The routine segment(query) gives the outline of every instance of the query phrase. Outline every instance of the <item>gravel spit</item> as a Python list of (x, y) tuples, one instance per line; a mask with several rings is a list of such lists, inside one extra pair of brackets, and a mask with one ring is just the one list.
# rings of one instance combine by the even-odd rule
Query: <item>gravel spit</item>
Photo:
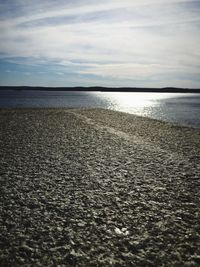
[(23, 266), (31, 267), (56, 266), (60, 267), (83, 266), (112, 266), (116, 267), (133, 266), (170, 266), (191, 267), (200, 266), (200, 130), (184, 127), (124, 113), (98, 109), (0, 109), (0, 267)]

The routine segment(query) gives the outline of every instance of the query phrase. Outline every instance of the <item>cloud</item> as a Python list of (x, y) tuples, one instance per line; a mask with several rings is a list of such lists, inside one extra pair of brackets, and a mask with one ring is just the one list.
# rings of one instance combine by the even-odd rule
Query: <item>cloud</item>
[(54, 72), (58, 75), (62, 75), (61, 76), (65, 75), (65, 73), (61, 72)]
[(197, 1), (175, 0), (134, 0), (127, 0), (121, 1), (117, 0), (101, 1), (78, 0), (70, 1), (42, 1), (18, 0), (14, 1), (8, 0), (6, 6), (4, 1), (0, 3), (1, 14), (0, 33), (0, 58), (14, 64), (43, 66), (48, 73), (48, 66), (55, 70), (55, 74), (68, 72), (74, 75), (90, 76), (93, 84), (95, 77), (102, 77), (106, 80), (112, 79), (116, 84), (125, 80), (147, 82), (156, 77), (170, 77), (175, 73), (178, 81), (180, 76), (189, 74), (199, 75), (200, 50), (199, 45), (200, 38), (199, 33), (199, 14), (200, 6)]

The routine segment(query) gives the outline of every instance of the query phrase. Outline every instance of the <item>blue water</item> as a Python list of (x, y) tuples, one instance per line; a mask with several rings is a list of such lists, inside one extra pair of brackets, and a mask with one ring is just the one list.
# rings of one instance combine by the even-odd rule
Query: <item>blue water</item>
[(196, 128), (200, 128), (200, 94), (172, 93), (136, 93), (106, 92), (84, 92), (42, 91), (31, 91), (0, 90), (0, 107), (97, 107), (121, 111), (148, 117), (165, 121), (173, 122), (180, 125), (191, 126)]

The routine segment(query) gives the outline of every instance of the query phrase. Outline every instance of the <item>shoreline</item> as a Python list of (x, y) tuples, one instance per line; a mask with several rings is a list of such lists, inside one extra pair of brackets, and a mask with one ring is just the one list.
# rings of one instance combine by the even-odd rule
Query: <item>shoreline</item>
[(6, 108), (0, 108), (0, 136), (1, 176), (0, 257), (0, 265), (5, 266), (143, 266), (198, 266), (200, 262), (200, 236), (199, 232), (200, 208), (199, 176), (200, 168), (199, 158), (200, 152), (200, 130), (176, 125), (125, 113), (102, 109), (74, 108)]
[(146, 116), (144, 114), (144, 116), (137, 114), (131, 113), (127, 111), (123, 111), (111, 109), (100, 107), (69, 107), (62, 107), (58, 106), (52, 107), (38, 107), (32, 106), (34, 107), (27, 106), (29, 107), (19, 106), (15, 107), (9, 106), (8, 107), (0, 106), (0, 111), (5, 112), (5, 111), (14, 110), (26, 111), (35, 110), (47, 110), (45, 111), (52, 110), (74, 110), (74, 109), (82, 111), (87, 110), (105, 110), (109, 112), (109, 111), (114, 113), (125, 114), (128, 116), (136, 117), (139, 119), (140, 117), (143, 121), (144, 119), (156, 122), (165, 124), (169, 126), (170, 128), (172, 127), (183, 128), (191, 129), (199, 131), (200, 130), (200, 126), (196, 125), (198, 126), (187, 124), (181, 124), (181, 122), (172, 121), (164, 120)]
[(85, 92), (83, 91), (94, 92), (139, 92), (143, 93), (147, 92), (168, 93), (200, 93), (200, 88), (188, 88), (168, 87), (157, 88), (149, 87), (151, 88), (135, 87), (113, 87), (93, 86), (85, 87), (81, 86), (71, 87), (52, 87), (32, 86), (0, 86), (0, 90), (5, 90), (26, 91), (30, 90), (43, 91), (57, 91), (55, 90), (64, 91), (80, 91)]

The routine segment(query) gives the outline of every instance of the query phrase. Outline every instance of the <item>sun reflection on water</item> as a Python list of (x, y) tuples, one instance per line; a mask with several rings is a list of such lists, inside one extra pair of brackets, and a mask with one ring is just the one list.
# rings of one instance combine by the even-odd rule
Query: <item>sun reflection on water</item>
[(147, 110), (149, 110), (150, 111), (152, 107), (157, 105), (157, 107), (160, 103), (161, 96), (151, 94), (147, 93), (124, 93), (120, 92), (112, 93), (106, 93), (108, 92), (100, 94), (103, 98), (107, 100), (108, 104), (108, 108), (116, 110), (119, 110), (132, 113), (143, 114), (147, 114)]
[(119, 111), (135, 114), (142, 116), (146, 116), (150, 117), (155, 118), (165, 119), (167, 113), (166, 112), (167, 107), (166, 104), (170, 99), (174, 99), (174, 94), (168, 93), (152, 93), (126, 92), (102, 92), (99, 96), (107, 102), (107, 108)]

